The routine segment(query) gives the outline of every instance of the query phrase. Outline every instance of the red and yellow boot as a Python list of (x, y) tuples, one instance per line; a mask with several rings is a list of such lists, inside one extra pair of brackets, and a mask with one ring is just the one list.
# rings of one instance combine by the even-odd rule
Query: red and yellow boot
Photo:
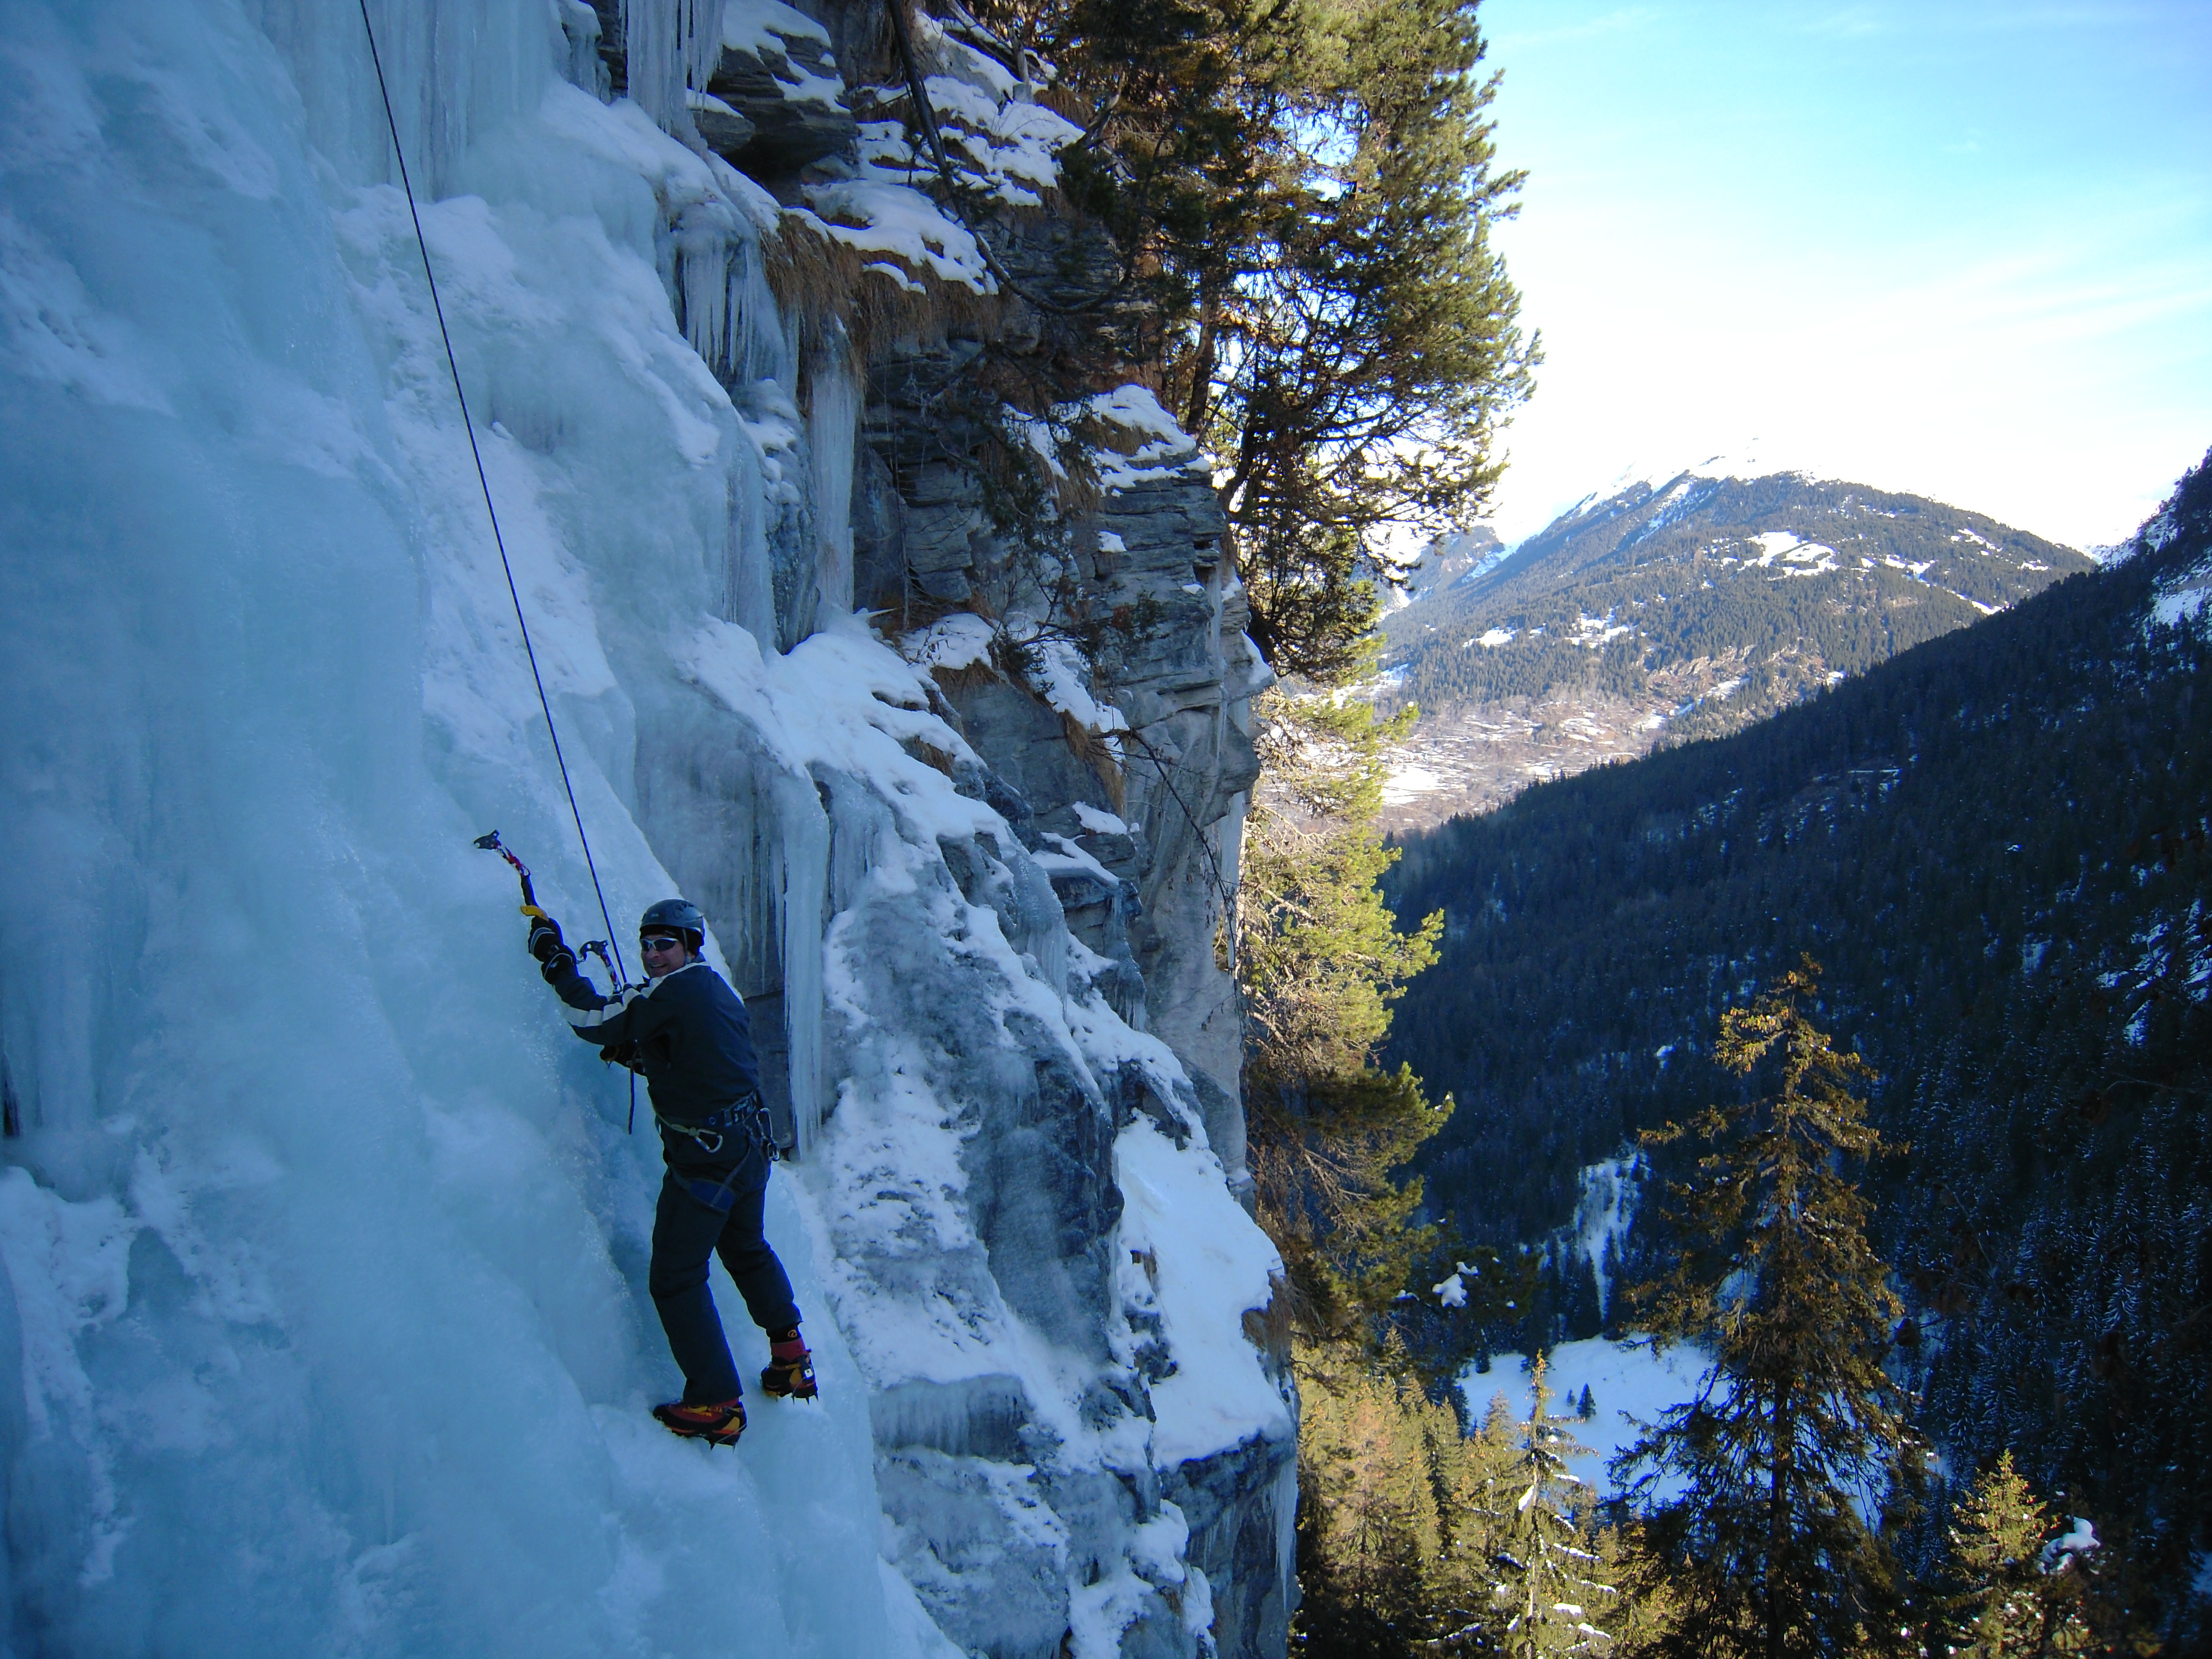
[(764, 1393), (776, 1398), (815, 1399), (818, 1394), (811, 1354), (795, 1326), (787, 1331), (770, 1333), (771, 1364), (761, 1372), (760, 1383)]
[(741, 1398), (717, 1403), (692, 1405), (678, 1401), (664, 1403), (653, 1407), (653, 1415), (678, 1437), (702, 1438), (713, 1445), (736, 1445), (746, 1425), (746, 1418)]

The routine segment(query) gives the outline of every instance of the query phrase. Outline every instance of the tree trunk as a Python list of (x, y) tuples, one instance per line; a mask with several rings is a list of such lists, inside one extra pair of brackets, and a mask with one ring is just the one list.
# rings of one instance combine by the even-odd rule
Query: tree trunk
[(1794, 1471), (1794, 1393), (1786, 1382), (1778, 1385), (1773, 1415), (1773, 1470), (1771, 1491), (1765, 1583), (1766, 1659), (1785, 1659), (1786, 1594), (1784, 1568), (1789, 1552), (1790, 1525), (1790, 1491)]
[(1182, 420), (1184, 429), (1203, 441), (1203, 426), (1210, 409), (1212, 375), (1216, 357), (1218, 331), (1222, 307), (1221, 292), (1208, 280), (1201, 292), (1199, 332), (1192, 360), (1192, 380)]

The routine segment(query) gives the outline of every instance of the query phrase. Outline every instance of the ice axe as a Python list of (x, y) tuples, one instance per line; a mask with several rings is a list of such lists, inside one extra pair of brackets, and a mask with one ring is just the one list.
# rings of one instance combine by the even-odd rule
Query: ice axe
[[(535, 901), (531, 875), (527, 867), (501, 840), (495, 830), (475, 839), (472, 844), (478, 849), (498, 853), (517, 872), (523, 900), (521, 913), (534, 918), (552, 921)], [(607, 969), (618, 996), (623, 993), (624, 979), (621, 970), (611, 956), (607, 940), (590, 940), (582, 946), (583, 955), (597, 954)], [(628, 1066), (630, 1103), (627, 1133), (635, 1132), (635, 1075)]]
[[(524, 902), (520, 908), (523, 915), (550, 921), (550, 916), (536, 903), (529, 869), (501, 840), (496, 830), (477, 838), (472, 844), (477, 848), (497, 853), (517, 872)], [(594, 939), (585, 942), (580, 948), (584, 956), (598, 955), (619, 992), (623, 980), (610, 953), (608, 940)]]
[(495, 830), (475, 839), (473, 845), (478, 849), (495, 852), (518, 873), (523, 901), (521, 913), (538, 919), (551, 920), (535, 901), (530, 870), (502, 842)]

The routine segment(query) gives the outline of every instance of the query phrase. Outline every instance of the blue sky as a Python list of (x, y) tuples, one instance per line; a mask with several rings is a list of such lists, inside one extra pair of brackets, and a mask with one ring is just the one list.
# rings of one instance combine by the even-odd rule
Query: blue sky
[(1521, 213), (1498, 237), (1547, 351), (1536, 395), (1506, 434), (1513, 465), (1498, 499), (1497, 528), (1511, 541), (1626, 473), (1692, 465), (1717, 453), (1934, 495), (2076, 546), (2120, 540), (2212, 443), (2212, 0), (2047, 5), (1945, 0), (1916, 5), (1482, 0), (1480, 15), (1504, 82), (1495, 110), (1501, 161), (1529, 169)]

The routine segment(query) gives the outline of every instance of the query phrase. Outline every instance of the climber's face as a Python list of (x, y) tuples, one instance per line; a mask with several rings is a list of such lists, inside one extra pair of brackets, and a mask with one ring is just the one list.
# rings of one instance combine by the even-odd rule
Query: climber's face
[(658, 979), (687, 964), (691, 958), (684, 942), (681, 937), (665, 934), (641, 935), (640, 947), (645, 969), (650, 978)]

